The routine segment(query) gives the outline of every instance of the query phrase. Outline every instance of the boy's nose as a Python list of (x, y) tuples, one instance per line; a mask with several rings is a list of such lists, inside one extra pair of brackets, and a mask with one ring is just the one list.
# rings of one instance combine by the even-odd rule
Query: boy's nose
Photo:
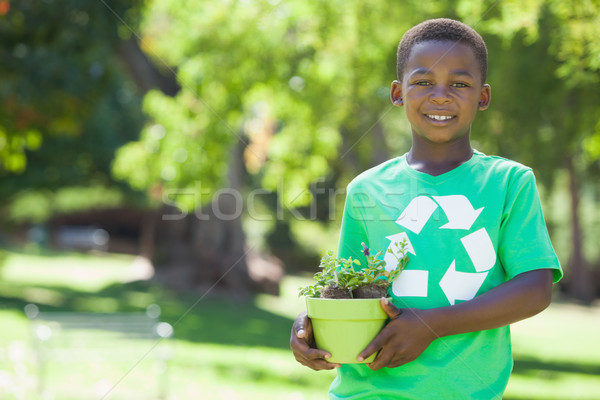
[(439, 104), (443, 104), (447, 103), (451, 101), (447, 88), (438, 86), (439, 87), (434, 87), (431, 93), (429, 100), (434, 103)]

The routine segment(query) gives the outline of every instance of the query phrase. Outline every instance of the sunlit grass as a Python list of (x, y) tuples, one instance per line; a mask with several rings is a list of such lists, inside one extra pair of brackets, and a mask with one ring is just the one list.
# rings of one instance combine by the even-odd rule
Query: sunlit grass
[[(318, 373), (299, 366), (293, 359), (287, 350), (262, 347), (215, 345), (200, 345), (180, 344), (177, 349), (179, 362), (173, 363), (171, 373), (174, 390), (178, 399), (206, 398), (217, 399), (254, 399), (277, 400), (322, 399), (327, 397), (327, 389), (334, 376), (332, 372)], [(198, 393), (202, 393), (207, 397), (198, 397)]]
[(131, 270), (134, 257), (127, 255), (104, 254), (90, 255), (78, 253), (53, 253), (31, 254), (16, 252), (9, 252), (4, 264), (0, 268), (0, 279), (4, 282), (16, 282), (22, 284), (27, 284), (49, 286), (67, 286), (74, 289), (95, 291), (111, 283), (122, 281), (131, 275)]
[[(258, 296), (256, 302), (263, 304), (258, 308), (252, 300), (245, 302), (210, 296), (197, 303), (202, 293), (175, 295), (149, 283), (114, 284), (128, 278), (127, 271), (131, 258), (66, 254), (49, 257), (16, 253), (9, 253), (0, 287), (0, 298), (4, 298), (0, 312), (0, 322), (11, 329), (0, 330), (0, 384), (0, 399), (37, 399), (36, 386), (40, 372), (32, 349), (28, 322), (23, 313), (24, 305), (33, 301), (46, 310), (99, 312), (122, 311), (142, 311), (149, 303), (159, 303), (163, 311), (162, 319), (175, 324), (175, 339), (171, 341), (173, 352), (167, 371), (169, 399), (274, 399), (306, 400), (323, 398), (333, 377), (333, 372), (319, 373), (306, 369), (295, 362), (287, 346), (292, 317), (303, 306), (296, 294), (299, 279), (289, 278), (284, 285), (286, 300), (271, 296)], [(50, 362), (46, 374), (62, 400), (69, 400), (77, 390), (89, 396), (111, 387), (116, 379), (112, 374), (101, 372), (97, 367), (84, 365), (74, 359), (70, 364)], [(131, 389), (140, 387), (139, 374), (127, 372), (129, 366), (120, 364), (113, 369), (122, 370), (125, 377), (105, 399), (131, 399)], [(143, 369), (147, 372), (148, 365), (130, 356), (134, 372)], [(94, 347), (102, 351), (106, 343), (95, 343)], [(91, 279), (72, 279), (76, 276), (87, 276)], [(152, 356), (152, 344), (145, 344)], [(79, 385), (73, 381), (72, 376), (78, 376)], [(285, 308), (295, 302), (293, 309)], [(17, 357), (7, 357), (8, 352)], [(115, 351), (123, 353), (118, 346)]]
[(515, 366), (506, 394), (506, 399), (530, 399), (583, 400), (600, 399), (600, 347), (597, 342), (600, 335), (600, 307), (585, 307), (567, 303), (555, 303), (541, 314), (513, 325), (512, 330)]

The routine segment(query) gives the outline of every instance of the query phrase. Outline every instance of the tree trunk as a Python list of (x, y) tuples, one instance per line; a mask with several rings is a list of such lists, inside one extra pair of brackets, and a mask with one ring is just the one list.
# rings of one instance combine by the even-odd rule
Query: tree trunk
[(203, 209), (209, 220), (194, 219), (191, 232), (191, 243), (193, 247), (194, 257), (204, 261), (204, 265), (200, 267), (202, 272), (201, 282), (211, 282), (220, 283), (237, 294), (243, 295), (249, 293), (251, 284), (249, 277), (246, 256), (246, 242), (241, 219), (244, 204), (241, 192), (244, 171), (242, 164), (243, 143), (239, 141), (233, 149), (228, 175), (229, 187), (220, 190), (217, 197), (213, 199), (212, 203)]
[(160, 218), (157, 211), (148, 211), (143, 217), (141, 221), (138, 255), (150, 261), (153, 257), (155, 252), (155, 240), (157, 225)]
[(164, 74), (159, 71), (141, 49), (135, 38), (132, 38), (123, 42), (119, 49), (119, 57), (126, 67), (130, 76), (142, 93), (145, 93), (153, 89), (158, 89), (168, 96), (175, 96), (180, 89), (179, 85), (172, 70)]
[[(233, 147), (228, 176), (230, 186), (219, 191), (211, 203), (186, 216), (176, 209), (165, 205), (158, 211), (159, 215), (158, 220), (146, 219), (140, 241), (141, 257), (152, 259), (152, 264), (156, 267), (155, 279), (176, 290), (194, 290), (209, 291), (222, 290), (242, 296), (258, 289), (276, 294), (278, 292), (279, 282), (283, 274), (283, 269), (278, 261), (261, 255), (247, 248), (241, 220), (242, 211), (244, 206), (241, 191), (245, 171), (242, 163), (244, 143), (240, 141)], [(173, 73), (162, 75), (143, 52), (134, 38), (122, 44), (119, 53), (120, 59), (124, 62), (137, 86), (144, 93), (151, 89), (157, 88), (167, 95), (172, 96), (176, 95), (180, 88)]]
[(240, 152), (243, 147), (240, 143), (234, 147), (228, 175), (230, 186), (217, 192), (212, 202), (185, 217), (179, 211), (165, 207), (157, 238), (157, 249), (160, 248), (155, 257), (157, 272), (156, 279), (175, 289), (209, 291), (222, 290), (242, 296), (249, 294), (252, 290), (247, 266), (245, 240), (241, 219), (243, 206), (240, 189), (243, 171)]
[(579, 207), (580, 197), (577, 175), (572, 157), (568, 157), (567, 164), (569, 175), (569, 179), (571, 206), (572, 251), (569, 262), (568, 278), (568, 292), (569, 296), (589, 304), (594, 298), (590, 271), (587, 267), (583, 253), (583, 232), (580, 223)]

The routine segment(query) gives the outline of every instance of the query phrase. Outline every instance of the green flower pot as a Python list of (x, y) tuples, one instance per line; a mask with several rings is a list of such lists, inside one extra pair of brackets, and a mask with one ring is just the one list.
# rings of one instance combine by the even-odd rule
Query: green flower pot
[[(388, 317), (382, 309), (380, 303), (380, 299), (326, 299), (310, 297), (306, 297), (307, 314), (311, 320), (316, 344), (318, 349), (328, 351), (332, 356), (328, 361), (336, 363), (359, 363), (357, 357), (368, 345), (386, 324)], [(362, 363), (368, 363), (373, 361), (377, 354), (373, 354)]]

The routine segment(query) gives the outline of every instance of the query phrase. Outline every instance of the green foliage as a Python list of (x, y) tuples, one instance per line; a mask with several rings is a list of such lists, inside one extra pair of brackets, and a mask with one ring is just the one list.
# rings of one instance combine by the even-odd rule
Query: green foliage
[(144, 121), (141, 106), (141, 96), (132, 80), (128, 77), (119, 53), (123, 40), (118, 31), (119, 21), (112, 12), (119, 14), (131, 26), (136, 27), (137, 12), (141, 0), (119, 0), (110, 2), (111, 11), (103, 2), (82, 2), (74, 0), (50, 0), (43, 2), (25, 0), (9, 2), (7, 14), (0, 15), (0, 36), (2, 40), (0, 71), (3, 81), (0, 97), (0, 197), (3, 201), (1, 217), (5, 223), (22, 223), (43, 222), (56, 213), (68, 213), (85, 209), (118, 206), (126, 202), (142, 205), (146, 202), (125, 183), (116, 183), (112, 177), (111, 167), (116, 149), (137, 137)]
[(332, 282), (336, 282), (337, 278), (337, 271), (340, 261), (330, 249), (321, 259), (319, 267), (322, 270), (314, 274), (315, 283), (300, 289), (299, 295), (303, 295), (313, 297), (320, 297), (321, 290)]
[[(505, 156), (532, 166), (541, 182), (549, 188), (572, 157), (585, 191), (597, 192), (600, 169), (600, 74), (600, 3), (596, 0), (511, 0), (479, 2), (468, 0), (412, 0), (400, 2), (342, 0), (237, 1), (125, 0), (86, 2), (74, 0), (10, 1), (10, 11), (0, 17), (2, 87), (0, 91), (0, 198), (6, 200), (26, 188), (50, 192), (64, 186), (112, 187), (111, 174), (159, 200), (166, 191), (174, 191), (177, 202), (187, 210), (209, 201), (214, 193), (227, 184), (227, 173), (236, 158), (243, 158), (249, 176), (243, 184), (278, 191), (278, 200), (287, 207), (306, 206), (313, 197), (309, 184), (325, 177), (333, 188), (342, 188), (356, 173), (409, 149), (410, 129), (401, 111), (389, 103), (389, 82), (395, 78), (395, 50), (399, 39), (410, 26), (425, 19), (440, 16), (460, 18), (482, 32), (490, 53), (489, 81), (493, 89), (492, 107), (477, 117), (471, 133), (475, 147), (487, 153)], [(157, 92), (147, 93), (142, 109), (152, 119), (138, 136), (144, 122), (137, 93), (117, 57), (121, 41), (132, 36), (116, 15), (137, 31), (140, 26), (141, 47), (165, 73), (175, 73), (183, 90), (173, 98)], [(234, 151), (239, 143), (245, 148), (243, 157)]]
[[(555, 173), (564, 167), (566, 158), (580, 156), (586, 149), (582, 147), (597, 130), (600, 114), (598, 106), (600, 102), (600, 48), (596, 39), (600, 33), (600, 1), (576, 0), (568, 2), (554, 0), (535, 0), (521, 1), (511, 0), (500, 2), (490, 9), (489, 16), (481, 20), (480, 15), (466, 11), (460, 16), (470, 21), (478, 20), (477, 29), (482, 32), (488, 44), (490, 59), (490, 72), (489, 81), (493, 90), (493, 105), (476, 122), (474, 138), (494, 151), (532, 166), (545, 185), (551, 185)], [(589, 167), (589, 163), (578, 172), (583, 173)], [(488, 133), (483, 137), (478, 137), (477, 132)], [(589, 157), (596, 153), (587, 151)]]
[[(404, 269), (408, 261), (408, 257), (406, 254), (408, 245), (405, 239), (400, 243), (394, 242), (393, 246), (397, 247), (395, 252), (392, 248), (388, 248), (387, 252), (391, 254), (396, 258), (397, 262), (397, 267), (391, 271), (387, 277), (389, 282), (393, 282), (400, 274)], [(398, 256), (400, 253), (402, 257)]]
[(565, 158), (586, 154), (586, 164), (580, 168), (582, 174), (598, 159), (597, 139), (588, 139), (598, 130), (600, 94), (597, 77), (600, 49), (598, 45), (598, 0), (540, 0), (488, 2), (430, 0), (397, 2), (392, 6), (383, 1), (302, 1), (209, 2), (203, 1), (156, 0), (148, 2), (142, 25), (144, 47), (162, 68), (175, 70), (183, 91), (174, 100), (153, 92), (146, 98), (145, 111), (154, 119), (138, 142), (124, 146), (115, 163), (115, 174), (141, 189), (179, 190), (176, 200), (186, 209), (208, 202), (219, 188), (228, 185), (226, 176), (237, 142), (245, 146), (244, 162), (255, 186), (278, 191), (278, 201), (290, 207), (306, 206), (313, 197), (309, 184), (326, 176), (337, 187), (342, 187), (357, 173), (408, 149), (411, 131), (401, 111), (389, 104), (389, 82), (395, 78), (395, 49), (407, 28), (424, 19), (441, 16), (462, 19), (483, 34), (490, 53), (489, 81), (493, 89), (492, 107), (476, 118), (472, 135), (475, 147), (487, 153), (509, 157), (533, 167), (541, 182), (549, 186), (554, 180), (556, 171), (564, 167)]
[[(167, 0), (149, 2), (142, 25), (146, 49), (161, 67), (175, 69), (183, 91), (173, 100), (155, 92), (148, 95), (144, 107), (153, 120), (139, 141), (128, 145), (119, 152), (115, 165), (115, 174), (139, 188), (157, 187), (180, 190), (177, 200), (185, 208), (208, 202), (216, 190), (227, 185), (226, 176), (236, 144), (241, 141), (246, 147), (244, 160), (247, 169), (263, 187), (279, 191), (281, 203), (294, 207), (308, 204), (312, 198), (309, 185), (317, 179), (328, 175), (340, 164), (349, 163), (349, 171), (368, 166), (372, 157), (369, 140), (362, 140), (389, 103), (386, 86), (394, 75), (393, 63), (395, 47), (403, 29), (411, 23), (406, 17), (411, 6), (400, 3), (391, 9), (382, 0), (368, 5), (358, 1), (313, 1), (294, 0), (283, 2), (208, 2)], [(353, 154), (359, 154), (358, 160), (339, 159), (345, 135)], [(188, 153), (185, 160), (174, 160), (175, 153), (181, 147)], [(153, 129), (165, 132), (160, 138), (150, 134)], [(353, 146), (359, 140), (364, 142), (360, 147)], [(127, 162), (131, 159), (136, 161), (136, 167)], [(372, 23), (385, 20), (391, 23)]]
[(361, 286), (375, 283), (386, 287), (394, 281), (402, 272), (408, 261), (408, 257), (406, 253), (407, 244), (405, 240), (401, 243), (394, 242), (397, 252), (394, 252), (391, 247), (387, 250), (397, 259), (397, 265), (392, 271), (386, 271), (386, 262), (381, 259), (383, 252), (379, 250), (375, 255), (371, 255), (369, 250), (363, 242), (363, 251), (367, 260), (367, 266), (359, 269), (355, 268), (361, 265), (360, 260), (349, 258), (339, 258), (335, 257), (332, 251), (328, 251), (326, 255), (322, 257), (319, 267), (321, 271), (317, 272), (314, 276), (315, 283), (299, 289), (299, 296), (320, 297), (321, 292), (325, 287), (330, 286), (342, 289), (346, 289), (350, 292)]
[[(103, 2), (81, 2), (76, 0), (42, 1), (8, 1), (8, 11), (0, 17), (0, 35), (3, 45), (0, 49), (0, 72), (3, 82), (0, 92), (0, 174), (21, 173), (25, 170), (29, 151), (52, 151), (43, 147), (42, 143), (60, 136), (79, 138), (90, 129), (91, 122), (103, 127), (102, 132), (109, 133), (121, 123), (135, 117), (135, 112), (129, 107), (134, 99), (123, 80), (123, 73), (116, 57), (120, 39), (117, 33), (118, 20)], [(124, 16), (129, 23), (135, 23), (135, 13), (131, 9), (142, 2), (136, 0), (120, 0), (110, 2), (115, 13)], [(101, 110), (110, 95), (120, 101), (110, 106), (110, 118)], [(103, 141), (99, 135), (97, 146)]]

